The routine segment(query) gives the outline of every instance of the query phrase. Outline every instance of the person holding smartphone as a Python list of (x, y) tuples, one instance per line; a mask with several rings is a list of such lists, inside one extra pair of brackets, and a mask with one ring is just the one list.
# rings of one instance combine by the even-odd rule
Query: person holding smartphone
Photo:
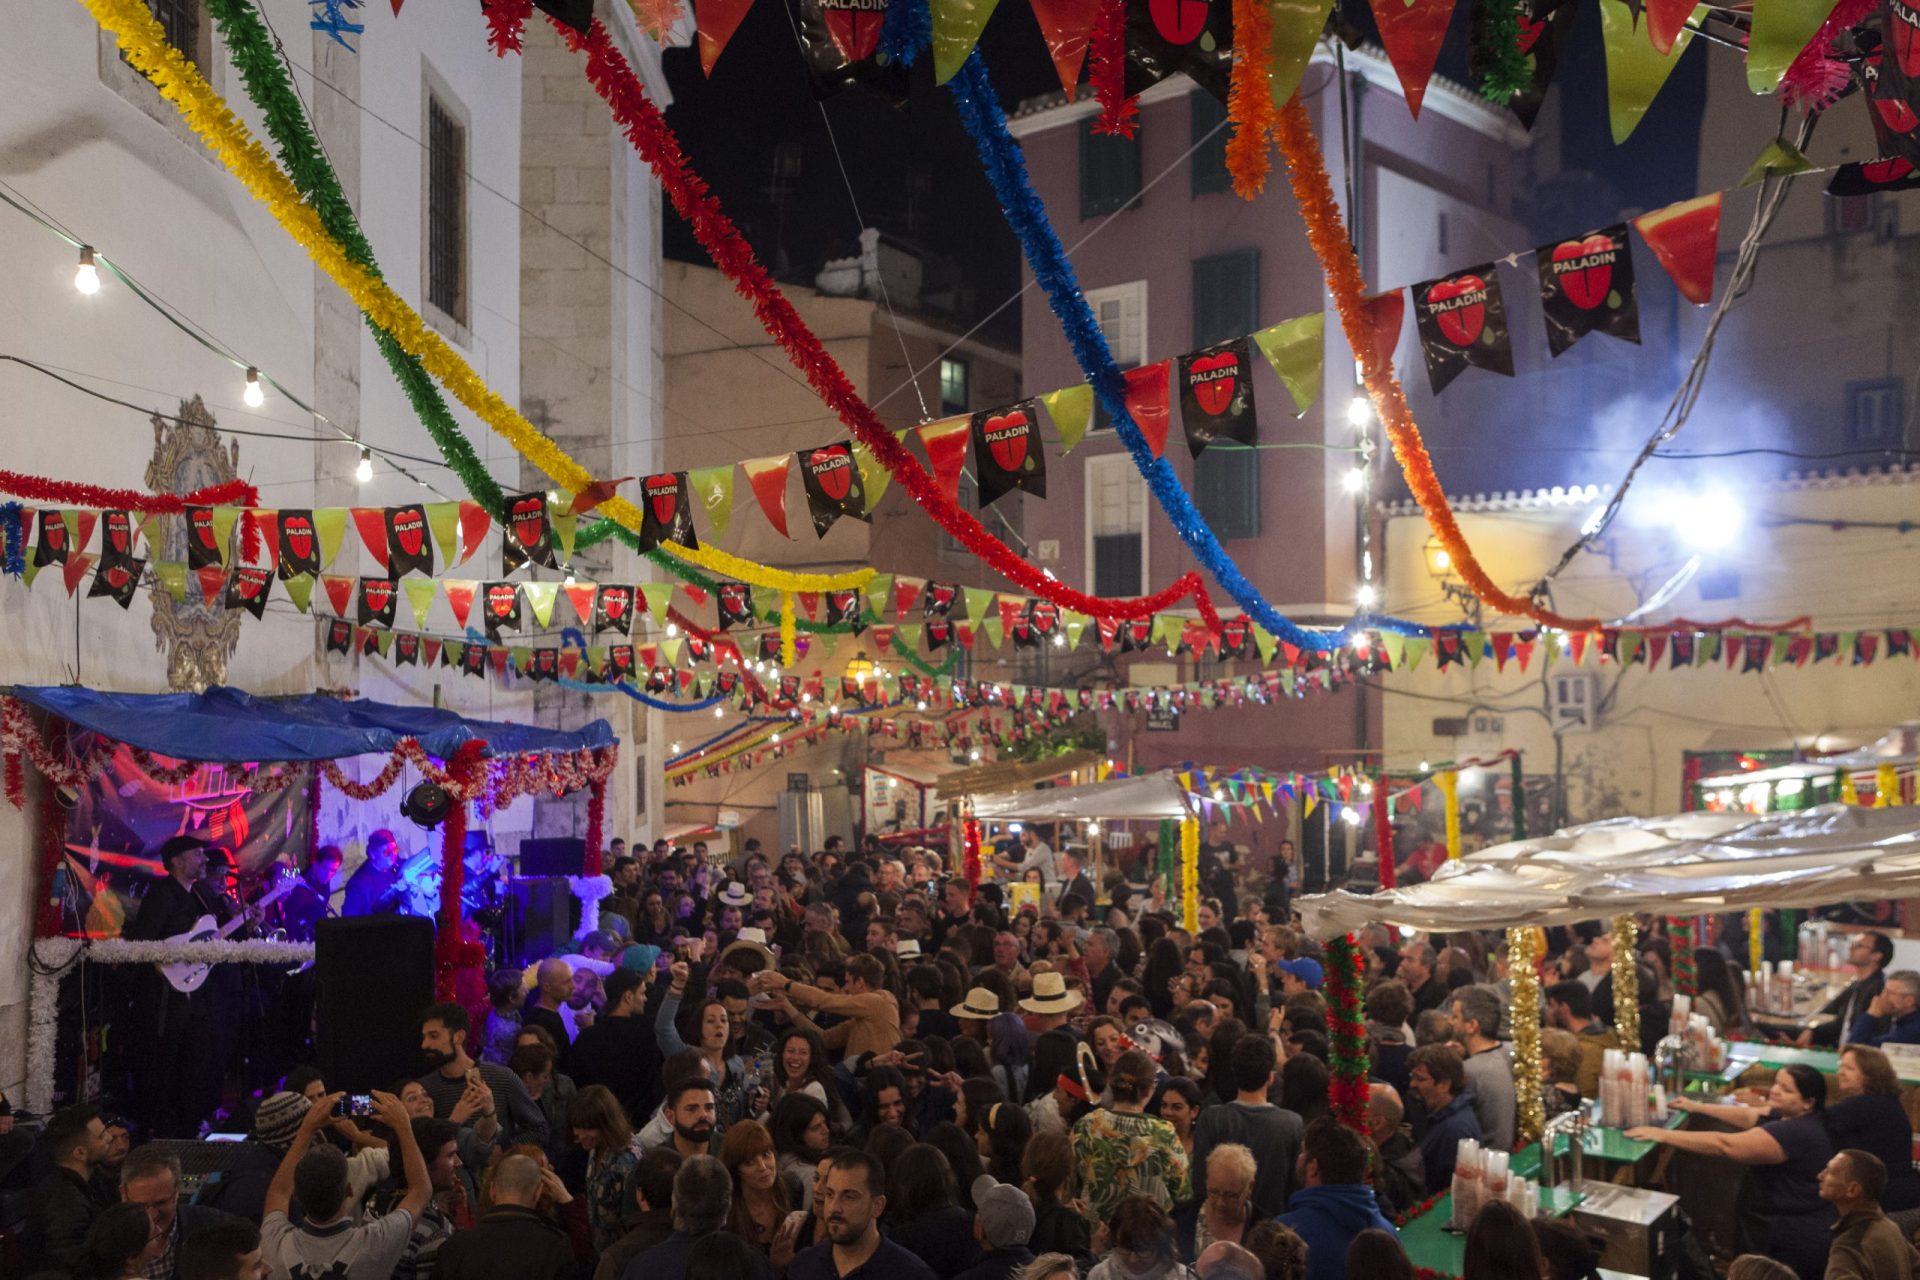
[[(330, 1147), (314, 1147), (314, 1137), (331, 1119), (344, 1094), (328, 1094), (308, 1108), (266, 1195), (262, 1234), (262, 1254), (274, 1275), (334, 1275), (346, 1280), (387, 1280), (408, 1248), (415, 1220), (425, 1208), (431, 1191), (427, 1168), (404, 1104), (391, 1093), (372, 1093), (375, 1114), (394, 1134), (406, 1175), (407, 1192), (390, 1213), (355, 1226), (351, 1221), (354, 1208), (345, 1155)], [(298, 1228), (289, 1219), (289, 1201), (297, 1190), (306, 1216)]]

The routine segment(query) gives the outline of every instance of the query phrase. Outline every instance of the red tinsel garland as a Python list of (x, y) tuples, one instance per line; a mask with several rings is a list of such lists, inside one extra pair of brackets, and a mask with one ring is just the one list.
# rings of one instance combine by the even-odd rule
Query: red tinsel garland
[[(67, 829), (67, 810), (59, 801), (56, 785), (49, 777), (43, 777), (40, 795), (40, 865), (36, 888), (38, 893), (35, 931), (36, 937), (54, 937), (60, 932), (61, 908), (52, 891), (54, 876), (65, 853)], [(60, 749), (65, 749), (66, 728), (64, 721), (55, 721), (53, 731), (60, 740)]]
[(8, 803), (17, 810), (23, 808), (25, 800), (23, 758), (19, 752), (10, 750), (5, 753), (4, 761), (5, 779), (5, 796)]
[[(922, 508), (996, 572), (1029, 593), (1096, 618), (1136, 618), (1157, 615), (1190, 596), (1209, 630), (1219, 630), (1218, 614), (1197, 572), (1189, 572), (1155, 595), (1138, 598), (1105, 598), (1078, 592), (1018, 555), (951, 499), (862, 398), (759, 261), (705, 184), (692, 170), (676, 138), (602, 23), (595, 21), (585, 37), (555, 19), (553, 25), (573, 49), (587, 54), (586, 75), (640, 156), (648, 162), (672, 204), (723, 273), (751, 304), (758, 319), (825, 403)], [(488, 16), (500, 36), (502, 23), (515, 31), (528, 14), (528, 0), (496, 0)], [(496, 49), (512, 46), (497, 38)]]
[(1271, 10), (1265, 0), (1233, 0), (1235, 41), (1234, 60), (1231, 72), (1228, 111), (1233, 130), (1226, 148), (1226, 161), (1237, 195), (1250, 201), (1262, 192), (1270, 169), (1270, 149), (1275, 111), (1269, 86), (1273, 31)]
[(1095, 134), (1133, 137), (1138, 126), (1138, 99), (1124, 94), (1125, 0), (1101, 0), (1089, 46), (1090, 55), (1089, 78), (1101, 110), (1092, 130)]
[(963, 824), (963, 869), (970, 893), (970, 905), (976, 897), (983, 873), (981, 823), (970, 815)]
[(588, 806), (587, 851), (582, 874), (591, 877), (603, 875), (603, 844), (604, 822), (607, 793), (607, 780), (603, 778), (591, 783)]
[(0, 491), (40, 505), (105, 509), (123, 509), (144, 514), (183, 514), (187, 506), (232, 505), (246, 507), (259, 506), (260, 498), (257, 489), (250, 483), (237, 479), (206, 487), (181, 495), (112, 488), (0, 470)]
[[(461, 917), (464, 882), (464, 845), (468, 819), (465, 801), (457, 798), (442, 825), (442, 878), (436, 953), (437, 965), (436, 988), (439, 999), (467, 1002), (473, 991), (468, 975), (478, 978), (485, 951), (469, 938)], [(448, 778), (460, 795), (477, 793), (484, 778), (484, 742), (474, 739), (462, 744), (449, 762)], [(484, 1002), (484, 980), (478, 984)]]
[(1423, 1216), (1434, 1208), (1445, 1193), (1438, 1193), (1413, 1206), (1393, 1218), (1393, 1224), (1396, 1228), (1403, 1227), (1413, 1220)]
[(484, 0), (483, 10), (490, 28), (489, 43), (499, 55), (510, 50), (516, 52), (522, 51), (522, 30), (533, 9), (532, 0)]
[(1328, 1100), (1334, 1117), (1363, 1136), (1369, 1132), (1369, 1060), (1361, 1006), (1361, 966), (1359, 949), (1351, 933), (1330, 940), (1325, 948), (1331, 1078), (1328, 1088)]

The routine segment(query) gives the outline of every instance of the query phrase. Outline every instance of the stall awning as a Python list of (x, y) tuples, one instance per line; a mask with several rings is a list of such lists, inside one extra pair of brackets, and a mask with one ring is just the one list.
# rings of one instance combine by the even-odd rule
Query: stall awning
[(318, 694), (266, 698), (219, 685), (200, 694), (143, 694), (103, 692), (75, 686), (15, 687), (11, 694), (29, 705), (114, 740), (176, 759), (212, 762), (274, 762), (326, 760), (393, 751), (405, 737), (416, 738), (433, 757), (448, 758), (466, 741), (482, 740), (493, 756), (560, 753), (612, 745), (616, 740), (609, 723), (597, 719), (579, 730), (565, 732), (533, 726), (468, 719), (441, 708), (400, 706), (364, 700), (347, 701)]
[(1437, 931), (1570, 923), (1627, 913), (1688, 914), (1754, 907), (1806, 907), (1856, 899), (1880, 899), (1920, 895), (1920, 809), (1825, 805), (1791, 814), (1694, 813), (1658, 818), (1622, 818), (1565, 829), (1550, 836), (1496, 845), (1447, 864), (1427, 883), (1366, 895), (1341, 892), (1303, 897), (1296, 904), (1314, 937), (1333, 936), (1372, 922)]
[(977, 797), (973, 805), (974, 816), (984, 821), (1028, 820), (1033, 821), (1159, 819), (1182, 819), (1192, 815), (1188, 793), (1170, 774), (1156, 773), (1075, 787), (1041, 789)]
[(1920, 762), (1920, 754), (1915, 751), (1916, 738), (1920, 736), (1920, 726), (1907, 722), (1873, 742), (1852, 750), (1755, 770), (1726, 773), (1702, 778), (1698, 784), (1704, 790), (1797, 780), (1829, 780), (1839, 773), (1860, 774), (1872, 772), (1885, 763), (1904, 769)]

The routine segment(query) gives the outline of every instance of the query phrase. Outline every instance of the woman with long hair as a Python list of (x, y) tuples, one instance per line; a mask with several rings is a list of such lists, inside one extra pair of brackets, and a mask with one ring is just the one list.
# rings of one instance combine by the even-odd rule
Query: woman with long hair
[(1194, 1150), (1194, 1126), (1202, 1105), (1202, 1090), (1192, 1079), (1182, 1076), (1171, 1076), (1161, 1085), (1158, 1113), (1174, 1130), (1191, 1163)]
[(1186, 1280), (1194, 1274), (1179, 1261), (1176, 1235), (1173, 1223), (1164, 1207), (1148, 1196), (1131, 1195), (1118, 1200), (1109, 1223), (1110, 1251), (1089, 1273), (1088, 1280)]
[(843, 1132), (850, 1122), (826, 1052), (814, 1028), (796, 1025), (789, 1027), (780, 1034), (774, 1048), (770, 1102), (777, 1103), (787, 1092), (801, 1092), (816, 1099), (827, 1111), (830, 1122)]
[(970, 1139), (975, 1139), (985, 1123), (988, 1109), (1006, 1099), (998, 1084), (989, 1075), (964, 1079), (954, 1107), (954, 1121)]
[(1724, 1037), (1743, 1033), (1749, 1025), (1741, 983), (1735, 979), (1732, 968), (1723, 953), (1716, 948), (1700, 947), (1695, 952), (1698, 993), (1693, 1002), (1692, 1010), (1706, 1018), (1717, 1033)]
[(167, 1238), (153, 1234), (147, 1212), (142, 1206), (122, 1203), (109, 1206), (101, 1211), (87, 1228), (79, 1255), (70, 1274), (77, 1280), (140, 1280), (149, 1261), (157, 1260), (166, 1248)]
[(1070, 1197), (1074, 1166), (1071, 1138), (1063, 1131), (1036, 1132), (1022, 1154), (1020, 1183), (1035, 1207), (1035, 1225), (1029, 1239), (1029, 1248), (1036, 1253), (1066, 1253), (1085, 1266), (1092, 1262), (1090, 1234), (1087, 1219)]
[(1886, 1186), (1878, 1202), (1887, 1213), (1920, 1207), (1920, 1172), (1915, 1171), (1911, 1157), (1912, 1128), (1901, 1101), (1900, 1083), (1885, 1053), (1876, 1047), (1854, 1044), (1842, 1049), (1836, 1077), (1841, 1099), (1826, 1108), (1836, 1150), (1854, 1148), (1868, 1151), (1882, 1161), (1887, 1171)]
[(1156, 1018), (1169, 1021), (1175, 1012), (1174, 986), (1184, 976), (1185, 966), (1179, 944), (1169, 937), (1163, 935), (1148, 943), (1142, 981), (1146, 995)]
[(700, 1005), (694, 1023), (696, 1043), (690, 1046), (677, 1023), (689, 973), (687, 961), (675, 961), (670, 970), (671, 987), (660, 1005), (655, 1021), (656, 1041), (664, 1057), (690, 1047), (698, 1048), (709, 1063), (709, 1078), (715, 1083), (716, 1129), (720, 1132), (747, 1114), (747, 1069), (741, 1056), (727, 1052), (733, 1030), (725, 1006), (717, 996), (709, 995)]
[(1543, 1261), (1535, 1236), (1527, 1219), (1507, 1202), (1496, 1200), (1488, 1203), (1477, 1213), (1467, 1232), (1461, 1280), (1531, 1280), (1535, 1277), (1544, 1277)]
[(728, 1129), (723, 1140), (720, 1157), (732, 1178), (733, 1190), (728, 1229), (754, 1246), (763, 1255), (769, 1255), (794, 1203), (794, 1193), (780, 1172), (774, 1143), (766, 1127), (754, 1120), (742, 1120)]
[(1171, 1125), (1144, 1112), (1158, 1078), (1153, 1060), (1137, 1049), (1121, 1054), (1107, 1080), (1113, 1102), (1082, 1117), (1073, 1128), (1077, 1194), (1084, 1199), (1097, 1219), (1106, 1220), (1129, 1197), (1146, 1197), (1165, 1212), (1190, 1197), (1192, 1189), (1188, 1156)]
[(887, 1173), (887, 1202), (882, 1225), (889, 1239), (919, 1257), (943, 1280), (950, 1280), (979, 1260), (980, 1248), (973, 1234), (973, 1213), (961, 1205), (957, 1174), (939, 1147), (921, 1142), (901, 1153)]
[(889, 1066), (873, 1067), (868, 1071), (861, 1097), (863, 1115), (852, 1139), (861, 1146), (880, 1126), (892, 1124), (905, 1128), (909, 1125), (909, 1093), (906, 1078), (898, 1069)]
[(956, 1181), (959, 1203), (971, 1213), (975, 1207), (971, 1194), (974, 1183), (985, 1171), (976, 1140), (968, 1135), (957, 1125), (950, 1122), (943, 1122), (934, 1126), (925, 1137), (926, 1143), (939, 1149), (945, 1156)]
[(623, 1109), (609, 1088), (594, 1084), (581, 1089), (568, 1104), (566, 1120), (572, 1143), (589, 1153), (583, 1194), (596, 1251), (604, 1251), (623, 1234), (622, 1221), (628, 1202), (627, 1183), (638, 1160), (630, 1125)]
[(1310, 1053), (1300, 1052), (1286, 1059), (1280, 1070), (1281, 1106), (1298, 1114), (1303, 1123), (1310, 1124), (1316, 1118), (1329, 1113), (1327, 1097), (1330, 1080), (1330, 1070), (1322, 1060)]
[(1822, 1280), (1836, 1209), (1819, 1195), (1818, 1176), (1836, 1150), (1826, 1113), (1826, 1081), (1820, 1073), (1802, 1063), (1783, 1067), (1774, 1078), (1765, 1109), (1739, 1104), (1707, 1104), (1679, 1098), (1673, 1104), (1678, 1110), (1698, 1112), (1731, 1126), (1733, 1131), (1681, 1131), (1649, 1126), (1628, 1129), (1627, 1136), (1699, 1154), (1722, 1156), (1748, 1169), (1736, 1205), (1741, 1246), (1747, 1251), (1764, 1253), (1792, 1267), (1805, 1280)]
[(1033, 1133), (1031, 1121), (1024, 1109), (1013, 1103), (996, 1102), (989, 1106), (983, 1123), (976, 1134), (976, 1143), (989, 1173), (998, 1181), (1018, 1186), (1021, 1181), (1021, 1163), (1023, 1152)]
[(796, 1207), (811, 1210), (811, 1183), (814, 1170), (832, 1143), (832, 1132), (825, 1107), (809, 1093), (794, 1091), (783, 1095), (773, 1106), (768, 1124), (781, 1172), (797, 1180), (800, 1194)]

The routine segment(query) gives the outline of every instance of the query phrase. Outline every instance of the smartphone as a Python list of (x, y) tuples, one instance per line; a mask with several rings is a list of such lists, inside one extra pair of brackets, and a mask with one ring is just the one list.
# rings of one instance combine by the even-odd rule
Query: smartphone
[(335, 1115), (340, 1117), (357, 1118), (369, 1118), (376, 1114), (374, 1101), (370, 1095), (356, 1094), (342, 1097), (336, 1104)]

